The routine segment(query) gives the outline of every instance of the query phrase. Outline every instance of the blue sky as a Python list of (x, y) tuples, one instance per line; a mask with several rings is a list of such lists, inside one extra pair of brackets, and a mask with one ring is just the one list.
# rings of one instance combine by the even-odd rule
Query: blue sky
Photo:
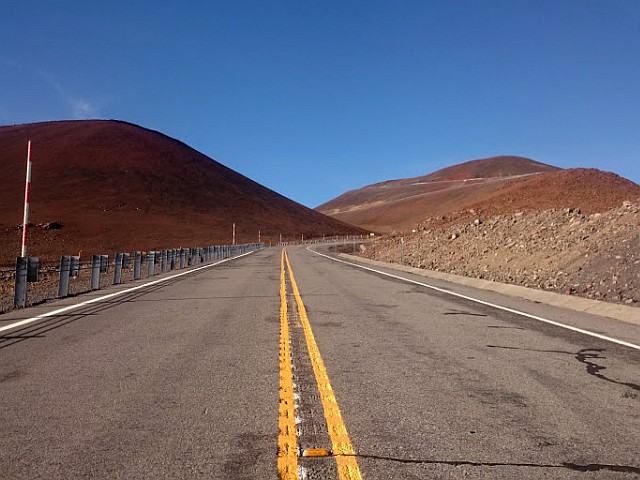
[(248, 0), (198, 2), (5, 0), (0, 18), (0, 125), (64, 119), (111, 118), (126, 120), (173, 136), (228, 166), (311, 208), (348, 190), (383, 180), (421, 175), (455, 163), (500, 154), (522, 155), (562, 167), (593, 167), (616, 172), (640, 184), (640, 1), (632, 0), (483, 1), (479, 0), (258, 1)]

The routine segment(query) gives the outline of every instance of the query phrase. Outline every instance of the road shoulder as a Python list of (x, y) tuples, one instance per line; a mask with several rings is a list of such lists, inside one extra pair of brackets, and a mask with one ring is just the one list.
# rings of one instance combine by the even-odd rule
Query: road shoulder
[(382, 262), (348, 254), (340, 253), (339, 257), (350, 262), (405, 272), (425, 277), (449, 282), (520, 298), (553, 306), (610, 318), (635, 325), (640, 326), (640, 309), (636, 308), (573, 296), (565, 295), (487, 280), (461, 276), (443, 272), (420, 269), (414, 267)]

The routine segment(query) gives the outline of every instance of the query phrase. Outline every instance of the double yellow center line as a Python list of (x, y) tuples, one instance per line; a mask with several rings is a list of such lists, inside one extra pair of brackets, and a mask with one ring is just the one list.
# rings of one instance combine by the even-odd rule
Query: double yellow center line
[(298, 455), (295, 413), (294, 387), (293, 383), (287, 299), (286, 275), (288, 271), (292, 291), (294, 295), (322, 405), (332, 445), (333, 456), (336, 458), (339, 480), (361, 480), (361, 476), (354, 450), (341, 414), (323, 361), (313, 334), (303, 301), (300, 295), (286, 250), (283, 249), (281, 257), (280, 288), (281, 305), (280, 310), (280, 392), (278, 454), (278, 468), (279, 478), (285, 480), (298, 480)]

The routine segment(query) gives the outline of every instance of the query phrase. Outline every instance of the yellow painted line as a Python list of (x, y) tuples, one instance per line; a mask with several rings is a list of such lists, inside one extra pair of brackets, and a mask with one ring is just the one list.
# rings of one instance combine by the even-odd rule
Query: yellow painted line
[(280, 328), (281, 326), (279, 361), (280, 369), (279, 430), (278, 443), (278, 475), (280, 480), (299, 480), (298, 470), (294, 394), (288, 320), (285, 271), (285, 254), (283, 249), (281, 259), (280, 292), (281, 303), (280, 310)]
[(310, 358), (317, 383), (332, 445), (333, 454), (336, 458), (340, 480), (361, 480), (361, 475), (355, 455), (355, 451), (352, 445), (324, 364), (312, 331), (304, 305), (297, 286), (291, 265), (285, 250), (283, 251), (284, 259), (286, 263), (292, 288), (297, 305), (299, 315), (303, 328)]

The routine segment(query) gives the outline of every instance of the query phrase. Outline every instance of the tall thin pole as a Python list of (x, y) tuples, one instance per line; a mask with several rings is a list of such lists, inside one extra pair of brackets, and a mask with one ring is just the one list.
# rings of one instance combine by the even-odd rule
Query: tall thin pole
[(29, 207), (31, 184), (31, 172), (32, 168), (31, 155), (31, 140), (28, 141), (27, 164), (26, 174), (25, 193), (24, 207), (23, 226), (22, 242), (21, 253), (21, 257), (25, 257), (27, 254), (27, 247), (29, 216)]
[(258, 243), (262, 242), (261, 241), (261, 233), (259, 229), (258, 231)]
[(237, 224), (233, 223), (232, 244), (232, 245), (236, 245), (236, 225)]

